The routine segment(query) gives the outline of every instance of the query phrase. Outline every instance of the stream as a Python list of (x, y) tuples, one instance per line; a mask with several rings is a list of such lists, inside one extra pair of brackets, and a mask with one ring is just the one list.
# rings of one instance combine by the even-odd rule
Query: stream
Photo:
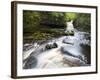
[[(33, 44), (26, 44), (28, 47), (24, 49), (23, 54), (23, 67), (24, 69), (41, 68), (57, 68), (70, 67), (87, 66), (91, 65), (91, 54), (90, 50), (91, 48), (90, 41), (91, 43), (90, 34), (86, 32), (82, 32), (77, 30), (75, 30), (75, 32), (74, 36), (64, 36), (50, 40), (42, 44), (35, 43)], [(48, 49), (47, 47), (49, 46), (53, 46), (53, 47)], [(54, 44), (55, 42), (55, 46)]]

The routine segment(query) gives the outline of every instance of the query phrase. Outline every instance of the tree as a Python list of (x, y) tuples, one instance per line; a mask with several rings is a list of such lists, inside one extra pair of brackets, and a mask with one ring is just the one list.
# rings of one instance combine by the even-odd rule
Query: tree
[(74, 25), (77, 29), (82, 31), (91, 32), (91, 15), (86, 13), (78, 13), (78, 15), (76, 19), (74, 21)]

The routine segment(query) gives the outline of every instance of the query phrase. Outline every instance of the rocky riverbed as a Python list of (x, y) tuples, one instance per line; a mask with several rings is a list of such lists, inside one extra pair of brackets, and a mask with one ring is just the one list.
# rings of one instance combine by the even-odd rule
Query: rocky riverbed
[(32, 46), (27, 49), (28, 48), (26, 48), (23, 53), (23, 67), (24, 69), (41, 68), (58, 68), (67, 67), (82, 66), (86, 66), (91, 64), (90, 57), (91, 53), (90, 52), (91, 45), (90, 44), (91, 40), (90, 39), (90, 34), (89, 34), (85, 32), (76, 31), (74, 36), (64, 36), (50, 40), (49, 41), (44, 43), (40, 45), (37, 43), (35, 43), (28, 46)]

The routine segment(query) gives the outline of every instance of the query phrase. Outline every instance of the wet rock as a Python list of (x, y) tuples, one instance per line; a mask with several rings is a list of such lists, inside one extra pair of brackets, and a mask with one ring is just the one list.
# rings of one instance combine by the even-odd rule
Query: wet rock
[(28, 57), (25, 61), (24, 59), (24, 64), (23, 69), (29, 69), (34, 68), (37, 64), (37, 59), (33, 56)]
[(84, 36), (86, 40), (91, 40), (91, 35), (89, 33), (85, 33)]
[(66, 31), (65, 34), (65, 36), (74, 36), (74, 31)]
[(87, 66), (87, 64), (83, 61), (78, 58), (69, 56), (65, 56), (63, 59), (64, 63), (69, 64), (71, 66)]
[(66, 38), (66, 39), (63, 40), (63, 43), (69, 44), (73, 45), (75, 43), (71, 40)]
[(31, 44), (26, 43), (25, 45), (24, 43), (23, 50), (25, 51), (30, 49), (34, 46)]
[(64, 54), (68, 56), (75, 57), (73, 58), (77, 58), (82, 61), (86, 63), (87, 63), (87, 60), (85, 56), (81, 54), (82, 55), (77, 55), (73, 53), (70, 52), (66, 47), (62, 47), (61, 50), (63, 53)]
[(47, 49), (57, 48), (58, 47), (57, 43), (49, 43), (44, 47)]
[(91, 41), (89, 40), (84, 39), (84, 41), (83, 39), (80, 43), (80, 45), (84, 45), (89, 46), (91, 45)]
[(62, 53), (73, 57), (77, 57), (77, 56), (69, 52), (66, 48), (67, 47), (61, 47), (61, 51), (64, 52)]

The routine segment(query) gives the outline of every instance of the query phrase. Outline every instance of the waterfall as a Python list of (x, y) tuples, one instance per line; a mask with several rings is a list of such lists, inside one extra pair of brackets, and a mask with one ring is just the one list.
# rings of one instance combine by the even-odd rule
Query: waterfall
[(74, 29), (73, 20), (69, 21), (71, 22), (66, 22), (67, 27), (66, 28), (65, 32), (70, 32), (74, 31)]

